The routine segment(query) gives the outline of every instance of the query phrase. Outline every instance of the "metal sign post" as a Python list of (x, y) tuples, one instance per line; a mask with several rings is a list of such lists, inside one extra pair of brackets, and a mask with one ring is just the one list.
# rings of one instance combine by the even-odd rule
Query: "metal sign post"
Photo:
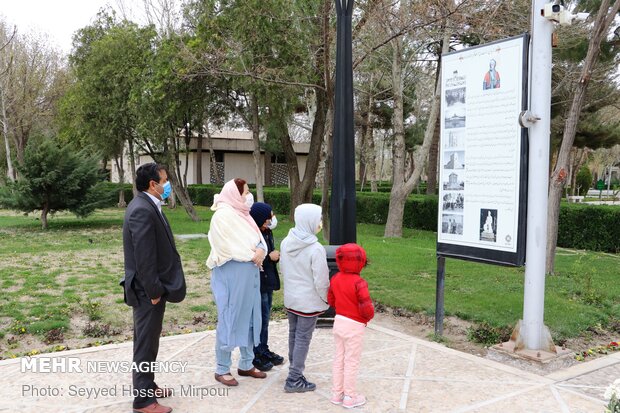
[(530, 109), (534, 122), (529, 123), (529, 144), (528, 193), (525, 278), (524, 289), (523, 322), (520, 330), (521, 342), (528, 350), (550, 350), (548, 341), (545, 333), (546, 329), (543, 322), (544, 312), (545, 274), (546, 257), (549, 168), (551, 104), (552, 35), (554, 23), (540, 14), (545, 7), (547, 0), (534, 0), (532, 4), (530, 76)]

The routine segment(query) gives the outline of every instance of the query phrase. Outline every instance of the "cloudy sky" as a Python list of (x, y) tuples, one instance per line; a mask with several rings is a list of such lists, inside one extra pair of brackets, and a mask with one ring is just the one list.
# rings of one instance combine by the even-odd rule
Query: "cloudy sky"
[(70, 53), (72, 34), (77, 30), (89, 24), (101, 8), (108, 5), (117, 10), (123, 4), (129, 16), (134, 16), (136, 10), (140, 10), (144, 0), (0, 0), (0, 17), (12, 27), (16, 25), (19, 33), (36, 33), (47, 34), (51, 43), (66, 53)]

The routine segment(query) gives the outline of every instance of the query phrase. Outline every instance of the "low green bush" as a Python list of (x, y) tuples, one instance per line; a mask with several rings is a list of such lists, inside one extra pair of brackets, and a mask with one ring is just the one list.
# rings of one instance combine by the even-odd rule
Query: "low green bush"
[[(620, 252), (620, 235), (619, 237), (620, 210), (619, 206), (571, 204), (561, 203), (559, 219), (558, 246), (563, 247), (616, 253)], [(403, 227), (433, 231), (437, 230), (438, 197), (434, 195), (410, 195), (406, 201), (403, 222)], [(357, 222), (381, 225), (386, 223), (389, 207), (389, 192), (356, 192)], [(265, 202), (269, 203), (277, 214), (288, 215), (290, 208), (290, 189), (285, 187), (265, 187), (264, 192)], [(188, 191), (193, 203), (202, 206), (211, 206), (215, 194), (219, 193), (221, 187), (213, 185), (190, 185)], [(128, 203), (132, 198), (132, 188), (130, 184), (124, 184), (125, 198)], [(321, 191), (314, 191), (312, 203), (321, 204)], [(119, 184), (105, 183), (110, 192), (118, 192)], [(116, 195), (114, 204), (109, 206), (115, 206), (118, 198)]]
[[(103, 182), (99, 184), (103, 189), (105, 191), (110, 193), (110, 205), (106, 205), (109, 207), (116, 207), (118, 203), (120, 189), (121, 185), (117, 183), (107, 182)], [(127, 204), (133, 199), (133, 188), (131, 184), (123, 184), (124, 197)]]
[(494, 327), (485, 322), (483, 322), (478, 325), (467, 329), (467, 336), (469, 341), (482, 344), (488, 346), (499, 343), (509, 341), (512, 331), (511, 327), (507, 326), (498, 327)]
[(563, 247), (616, 253), (620, 252), (620, 207), (611, 205), (596, 205), (562, 204), (560, 210), (559, 218), (558, 241), (558, 246)]

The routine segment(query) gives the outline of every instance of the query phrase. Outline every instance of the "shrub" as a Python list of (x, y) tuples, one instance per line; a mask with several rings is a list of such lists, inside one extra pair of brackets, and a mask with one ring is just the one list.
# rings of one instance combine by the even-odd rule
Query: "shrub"
[(94, 321), (102, 319), (102, 314), (103, 312), (101, 306), (101, 302), (95, 301), (88, 299), (83, 305), (84, 312), (86, 313), (90, 321)]
[(468, 340), (488, 346), (508, 341), (511, 335), (511, 328), (506, 326), (500, 327), (494, 327), (485, 322), (483, 322), (477, 326), (468, 328), (467, 333)]
[(113, 336), (120, 334), (122, 330), (113, 328), (110, 323), (105, 324), (93, 323), (94, 324), (88, 323), (83, 330), (83, 334), (86, 336), (95, 338)]
[(584, 166), (578, 171), (576, 178), (576, 185), (579, 191), (577, 195), (585, 196), (590, 188), (592, 184), (593, 177), (588, 167)]
[[(121, 190), (121, 186), (119, 183), (103, 182), (99, 184), (102, 191), (103, 191), (107, 194), (106, 199), (109, 199), (108, 203), (105, 207), (116, 207), (118, 202), (119, 196), (119, 191)], [(124, 183), (122, 186), (124, 193), (124, 198), (127, 205), (133, 198), (133, 188), (131, 184)]]
[(213, 196), (221, 191), (221, 186), (209, 185), (188, 185), (188, 191), (190, 198), (194, 204), (204, 206), (211, 206), (213, 202)]
[(620, 207), (609, 205), (598, 205), (562, 204), (559, 215), (558, 246), (563, 247), (616, 253), (620, 252), (620, 238), (618, 235), (618, 224), (620, 221)]
[(0, 192), (0, 205), (26, 212), (41, 210), (41, 220), (43, 229), (47, 229), (47, 217), (49, 213), (62, 210), (68, 210), (80, 217), (89, 216), (96, 208), (105, 206), (110, 202), (105, 197), (108, 193), (102, 192), (99, 184), (102, 177), (98, 168), (98, 160), (96, 155), (92, 154), (86, 149), (77, 152), (68, 145), (61, 146), (53, 140), (47, 139), (39, 141), (33, 138), (28, 144), (25, 150), (24, 160), (17, 167), (20, 176), (16, 182), (10, 182)]

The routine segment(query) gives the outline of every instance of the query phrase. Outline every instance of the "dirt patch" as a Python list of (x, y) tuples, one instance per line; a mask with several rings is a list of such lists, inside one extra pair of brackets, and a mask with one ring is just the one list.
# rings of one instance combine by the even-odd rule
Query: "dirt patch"
[[(397, 309), (388, 308), (378, 305), (376, 315), (373, 321), (386, 327), (429, 341), (433, 341), (434, 333), (434, 316), (430, 316), (420, 313), (412, 313)], [(444, 319), (444, 333), (441, 343), (453, 349), (481, 357), (486, 357), (488, 351), (486, 346), (468, 340), (468, 329), (476, 324), (451, 316)], [(599, 328), (589, 329), (585, 335), (567, 340), (562, 345), (578, 354), (600, 346), (606, 346), (615, 341), (619, 341), (620, 333)], [(601, 357), (606, 355), (594, 351), (585, 358), (585, 362)]]
[[(434, 317), (421, 313), (410, 313), (399, 309), (395, 309), (378, 306), (378, 308), (373, 321), (392, 329), (429, 341), (433, 341), (434, 333)], [(467, 329), (473, 326), (473, 323), (454, 317), (445, 317), (444, 322), (444, 329), (442, 343), (450, 348), (482, 357), (486, 356), (487, 349), (484, 346), (468, 341), (467, 336)]]

